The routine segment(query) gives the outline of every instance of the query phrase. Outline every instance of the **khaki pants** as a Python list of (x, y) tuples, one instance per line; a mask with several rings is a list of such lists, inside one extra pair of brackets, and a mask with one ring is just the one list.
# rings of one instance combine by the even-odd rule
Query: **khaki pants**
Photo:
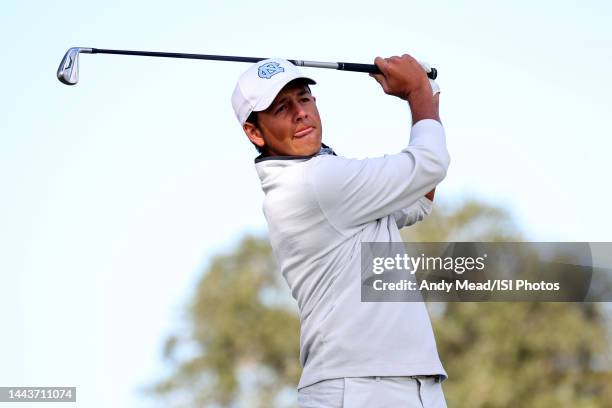
[(410, 377), (365, 377), (345, 378), (326, 380), (303, 388), (298, 391), (298, 408), (447, 408), (440, 381), (435, 376), (412, 376)]

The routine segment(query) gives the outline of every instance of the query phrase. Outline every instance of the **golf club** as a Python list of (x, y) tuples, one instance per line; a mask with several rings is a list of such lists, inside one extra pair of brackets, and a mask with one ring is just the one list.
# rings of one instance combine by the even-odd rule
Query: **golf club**
[[(128, 55), (175, 58), (196, 59), (255, 63), (267, 59), (265, 58), (213, 55), (177, 53), (121, 50), (117, 50), (77, 47), (72, 47), (65, 54), (60, 64), (57, 72), (57, 76), (60, 81), (67, 85), (74, 85), (78, 83), (79, 77), (79, 53), (98, 54), (109, 54)], [(368, 64), (337, 62), (325, 62), (294, 60), (287, 60), (297, 66), (305, 67), (324, 68), (356, 72), (375, 73), (380, 73), (376, 65)], [(434, 67), (426, 75), (431, 79), (436, 79), (437, 75), (437, 71)]]

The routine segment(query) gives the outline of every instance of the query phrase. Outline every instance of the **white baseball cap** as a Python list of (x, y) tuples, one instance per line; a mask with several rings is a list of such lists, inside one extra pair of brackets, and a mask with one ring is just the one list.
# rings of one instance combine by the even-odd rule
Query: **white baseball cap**
[(232, 105), (237, 118), (241, 125), (244, 124), (251, 113), (262, 111), (268, 108), (285, 85), (296, 79), (305, 79), (307, 84), (316, 84), (316, 82), (310, 78), (303, 75), (296, 66), (286, 60), (278, 58), (274, 58), (261, 61), (254, 64), (246, 71), (241, 75), (237, 83), (232, 96)]

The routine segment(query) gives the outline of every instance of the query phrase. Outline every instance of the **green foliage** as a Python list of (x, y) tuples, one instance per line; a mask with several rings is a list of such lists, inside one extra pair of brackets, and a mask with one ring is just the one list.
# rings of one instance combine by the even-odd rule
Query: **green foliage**
[[(612, 400), (612, 372), (607, 356), (609, 349), (605, 334), (606, 324), (599, 304), (569, 303), (460, 303), (434, 304), (439, 312), (431, 314), (441, 360), (450, 376), (443, 386), (449, 407), (602, 407)], [(295, 387), (299, 378), (299, 320), (285, 284), (279, 275), (266, 238), (246, 237), (232, 253), (215, 257), (197, 287), (188, 313), (188, 334), (170, 336), (166, 343), (166, 356), (175, 368), (171, 376), (155, 386), (155, 394), (174, 396), (170, 401), (186, 401), (185, 406), (274, 406), (274, 398), (281, 389)], [(406, 241), (437, 242), (460, 241), (522, 241), (507, 212), (472, 201), (455, 208), (435, 206), (433, 213), (422, 222), (401, 231)], [(242, 402), (247, 392), (242, 385), (250, 376), (255, 378), (253, 402)], [(193, 350), (188, 358), (178, 359), (181, 348)]]
[(444, 314), (433, 322), (442, 361), (449, 375), (449, 380), (443, 384), (449, 407), (602, 407), (612, 391), (612, 376), (610, 372), (599, 372), (594, 370), (593, 365), (597, 358), (607, 351), (603, 320), (595, 304), (565, 303), (448, 303)]
[[(156, 386), (156, 391), (162, 395), (186, 388), (193, 396), (194, 402), (229, 406), (240, 392), (239, 381), (241, 370), (245, 368), (261, 366), (267, 369), (265, 378), (257, 378), (256, 385), (262, 395), (271, 398), (284, 386), (295, 386), (301, 372), (299, 361), (299, 320), (295, 312), (274, 298), (284, 298), (284, 282), (280, 282), (269, 245), (266, 240), (247, 236), (233, 254), (216, 256), (199, 283), (190, 308), (189, 317), (191, 325), (191, 336), (185, 340), (198, 350), (195, 356), (179, 363), (175, 373), (169, 378)], [(166, 343), (166, 357), (171, 359), (180, 343), (176, 336), (171, 336)], [(199, 380), (206, 377), (205, 383)]]
[(446, 206), (442, 206), (435, 202), (432, 213), (422, 221), (400, 231), (405, 242), (448, 242), (471, 241), (493, 242), (504, 241), (511, 242), (521, 241), (521, 236), (517, 228), (513, 223), (510, 216), (505, 210), (489, 206), (473, 201), (462, 202), (457, 208)]

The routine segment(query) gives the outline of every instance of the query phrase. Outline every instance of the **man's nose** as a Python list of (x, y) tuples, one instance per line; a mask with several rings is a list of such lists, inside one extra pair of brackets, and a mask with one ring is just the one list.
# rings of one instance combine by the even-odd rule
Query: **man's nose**
[(295, 107), (295, 116), (296, 120), (301, 120), (306, 118), (307, 116), (306, 110), (304, 108), (301, 104), (296, 104)]

